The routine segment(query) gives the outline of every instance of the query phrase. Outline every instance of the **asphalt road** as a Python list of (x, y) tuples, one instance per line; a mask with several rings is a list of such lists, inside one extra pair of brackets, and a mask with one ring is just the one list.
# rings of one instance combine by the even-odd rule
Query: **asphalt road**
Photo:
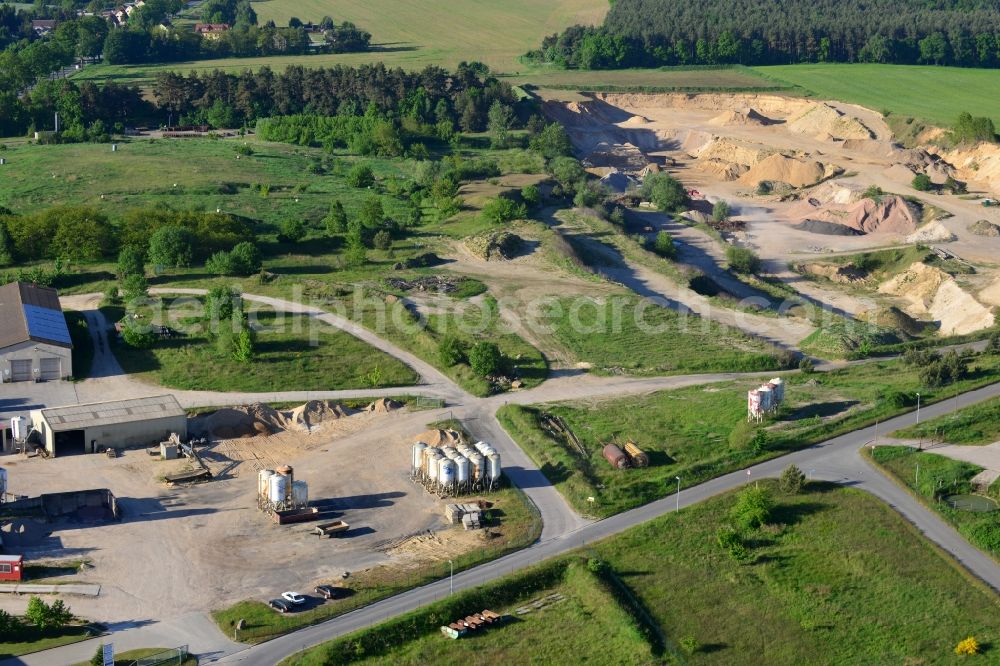
[[(873, 425), (810, 447), (712, 480), (680, 492), (681, 509), (741, 486), (755, 479), (778, 476), (788, 464), (796, 464), (814, 479), (825, 480), (860, 488), (885, 501), (919, 529), (926, 537), (949, 553), (970, 572), (995, 590), (1000, 591), (1000, 566), (991, 558), (976, 548), (908, 493), (867, 463), (860, 453), (861, 448), (874, 442), (876, 430)], [(273, 665), (303, 649), (386, 620), (447, 596), (450, 588), (449, 579), (442, 579), (330, 620), (295, 632), (220, 659), (218, 663), (230, 663)], [(609, 536), (674, 511), (678, 500), (672, 495), (633, 510), (599, 521), (586, 524), (551, 538), (544, 538), (531, 547), (454, 575), (454, 590), (471, 588)], [(957, 401), (949, 400), (923, 407), (920, 416), (927, 419), (950, 413), (959, 407), (1000, 395), (1000, 382), (965, 394)], [(916, 415), (911, 413), (881, 423), (878, 431), (885, 433), (913, 423)]]

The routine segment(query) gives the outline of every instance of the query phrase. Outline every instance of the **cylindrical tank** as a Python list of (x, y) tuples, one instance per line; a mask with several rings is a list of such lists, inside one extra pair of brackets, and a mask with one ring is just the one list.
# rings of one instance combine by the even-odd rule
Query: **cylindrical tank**
[(453, 459), (459, 455), (459, 453), (456, 448), (450, 446), (442, 448), (442, 452), (445, 457), (449, 459)]
[(428, 446), (422, 442), (415, 442), (412, 447), (412, 452), (411, 467), (414, 472), (420, 471), (422, 467), (423, 456), (423, 452)]
[(761, 396), (759, 391), (755, 389), (755, 390), (748, 391), (748, 411), (752, 414), (756, 414), (760, 412), (761, 406)]
[(302, 480), (295, 480), (292, 484), (292, 501), (294, 505), (300, 507), (308, 505), (308, 486), (306, 481)]
[(637, 444), (631, 440), (627, 440), (624, 446), (624, 451), (629, 457), (632, 463), (636, 467), (647, 467), (649, 464), (649, 459), (647, 454), (639, 448)]
[(485, 456), (487, 455), (486, 450), (490, 449), (492, 448), (490, 444), (484, 441), (480, 441), (474, 444), (475, 449)]
[(274, 474), (269, 479), (268, 498), (272, 503), (277, 504), (283, 503), (286, 499), (288, 491), (289, 477), (281, 474)]
[(602, 451), (603, 455), (612, 466), (618, 469), (625, 469), (628, 465), (628, 461), (623, 451), (616, 444), (607, 444)]
[(427, 447), (423, 452), (423, 458), (421, 466), (421, 470), (424, 475), (430, 475), (430, 462), (433, 457), (439, 454), (439, 450), (435, 447)]
[(269, 469), (259, 470), (258, 477), (258, 495), (262, 497), (267, 497), (269, 490), (269, 478), (275, 475), (274, 471)]
[(454, 460), (447, 458), (443, 458), (439, 461), (438, 482), (443, 486), (448, 487), (455, 484), (457, 472)]
[(292, 466), (288, 465), (284, 465), (276, 468), (275, 470), (277, 474), (288, 477), (289, 482), (294, 481), (294, 475)]
[(765, 384), (758, 388), (758, 393), (760, 394), (761, 402), (761, 409), (766, 412), (771, 410), (774, 404), (773, 390), (770, 386)]
[(782, 378), (773, 378), (769, 383), (774, 389), (776, 403), (781, 403), (784, 399), (784, 394), (785, 384)]
[(501, 475), (501, 461), (499, 453), (492, 453), (487, 459), (488, 478), (492, 482), (498, 481)]
[(452, 460), (456, 466), (456, 482), (461, 485), (468, 483), (471, 479), (470, 474), (470, 462), (467, 457), (460, 455)]
[(0, 467), (0, 499), (4, 499), (3, 498), (6, 492), (7, 484), (7, 469)]
[(428, 461), (428, 476), (431, 481), (438, 481), (440, 462), (442, 460), (446, 460), (442, 453), (433, 453)]
[(480, 481), (484, 479), (486, 475), (485, 462), (485, 458), (477, 452), (469, 456), (470, 468), (470, 477), (475, 480)]

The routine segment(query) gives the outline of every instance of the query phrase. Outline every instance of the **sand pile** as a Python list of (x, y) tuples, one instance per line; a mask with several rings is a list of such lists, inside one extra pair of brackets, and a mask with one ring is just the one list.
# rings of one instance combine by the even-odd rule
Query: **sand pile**
[(993, 326), (994, 316), (990, 309), (980, 303), (970, 294), (964, 291), (950, 275), (939, 269), (917, 261), (906, 270), (880, 286), (878, 292), (901, 297), (907, 304), (904, 309), (910, 314), (917, 316), (928, 315), (940, 323), (940, 332), (945, 335), (959, 335), (973, 332)]
[(265, 404), (257, 403), (250, 405), (244, 405), (221, 409), (209, 414), (197, 418), (192, 426), (194, 430), (222, 439), (251, 437), (262, 434), (269, 435), (285, 429), (287, 425), (287, 419), (283, 414)]
[(487, 261), (498, 261), (509, 260), (518, 254), (524, 246), (523, 239), (515, 234), (505, 231), (491, 231), (468, 238), (465, 242), (469, 250), (479, 257)]
[[(907, 201), (897, 196), (882, 196), (878, 200), (865, 198), (852, 205), (826, 204), (812, 197), (796, 205), (792, 212), (793, 216), (803, 221), (795, 227), (814, 232), (840, 235), (836, 230), (825, 225), (818, 225), (819, 222), (841, 225), (852, 231), (842, 234), (847, 235), (856, 232), (866, 234), (891, 233), (902, 234), (911, 234), (916, 231), (918, 219), (917, 213)], [(816, 228), (806, 228), (802, 225), (810, 226)]]
[(864, 189), (860, 184), (852, 183), (844, 183), (837, 181), (829, 181), (821, 184), (809, 192), (809, 199), (818, 201), (821, 205), (826, 204), (834, 204), (847, 205), (856, 203), (860, 201), (864, 198)]
[(895, 331), (901, 331), (910, 336), (916, 336), (922, 333), (926, 324), (917, 320), (895, 306), (891, 306), (867, 311), (860, 314), (859, 318), (881, 327)]
[(994, 306), (1000, 306), (1000, 278), (998, 278), (979, 293), (978, 298), (981, 302)]
[(801, 187), (815, 184), (831, 173), (822, 163), (810, 160), (803, 160), (779, 154), (772, 154), (751, 166), (739, 179), (742, 184), (755, 185), (762, 181), (778, 181), (787, 183), (795, 187)]
[(288, 425), (306, 429), (310, 429), (326, 421), (339, 419), (351, 415), (353, 411), (336, 402), (328, 400), (312, 400), (288, 412), (286, 420)]
[(816, 102), (813, 106), (789, 118), (787, 125), (788, 130), (796, 133), (813, 136), (821, 135), (833, 137), (835, 139), (870, 139), (874, 137), (872, 131), (857, 119), (846, 115), (828, 104)]
[(942, 156), (946, 162), (954, 168), (954, 177), (963, 181), (972, 181), (986, 184), (993, 193), (1000, 194), (1000, 145), (994, 144), (981, 143), (974, 147), (957, 149), (943, 154)]
[(750, 169), (745, 165), (718, 159), (709, 159), (707, 160), (699, 160), (697, 164), (701, 170), (714, 176), (719, 179), (727, 181), (734, 181), (738, 179)]
[(700, 160), (714, 160), (748, 166), (753, 166), (775, 153), (775, 150), (751, 143), (728, 138), (714, 137), (703, 145), (694, 154)]
[(979, 236), (990, 237), (1000, 237), (1000, 225), (995, 224), (985, 219), (981, 219), (969, 225), (968, 230), (971, 233)]
[(385, 414), (400, 409), (403, 405), (396, 401), (389, 399), (383, 398), (375, 401), (368, 405), (365, 410), (366, 412), (378, 414)]
[(455, 446), (463, 441), (461, 434), (454, 430), (448, 429), (431, 429), (420, 434), (413, 438), (413, 442), (422, 442), (432, 447)]
[(710, 124), (722, 126), (764, 126), (773, 124), (772, 120), (762, 115), (752, 108), (742, 110), (728, 110), (709, 120)]
[(939, 243), (950, 242), (957, 240), (957, 236), (950, 231), (938, 220), (927, 225), (906, 237), (906, 243), (930, 243), (935, 242)]
[(631, 127), (642, 126), (650, 123), (652, 120), (641, 115), (633, 115), (627, 119), (623, 122), (619, 123), (619, 126), (624, 127)]

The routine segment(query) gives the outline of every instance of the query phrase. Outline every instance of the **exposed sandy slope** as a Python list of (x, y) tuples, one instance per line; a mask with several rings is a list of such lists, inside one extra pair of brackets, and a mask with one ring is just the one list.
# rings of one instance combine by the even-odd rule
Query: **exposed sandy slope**
[(919, 317), (929, 316), (939, 323), (941, 333), (948, 335), (957, 335), (974, 332), (992, 326), (996, 320), (990, 308), (982, 304), (957, 284), (954, 278), (938, 268), (917, 261), (907, 270), (881, 285), (878, 292), (901, 297), (908, 305), (904, 308), (909, 314)]

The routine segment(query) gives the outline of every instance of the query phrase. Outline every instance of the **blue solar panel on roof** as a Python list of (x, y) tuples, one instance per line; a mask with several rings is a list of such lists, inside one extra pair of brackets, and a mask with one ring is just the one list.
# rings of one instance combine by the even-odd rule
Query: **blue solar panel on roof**
[(70, 336), (64, 315), (61, 311), (25, 304), (23, 307), (29, 336), (66, 344), (71, 344)]

